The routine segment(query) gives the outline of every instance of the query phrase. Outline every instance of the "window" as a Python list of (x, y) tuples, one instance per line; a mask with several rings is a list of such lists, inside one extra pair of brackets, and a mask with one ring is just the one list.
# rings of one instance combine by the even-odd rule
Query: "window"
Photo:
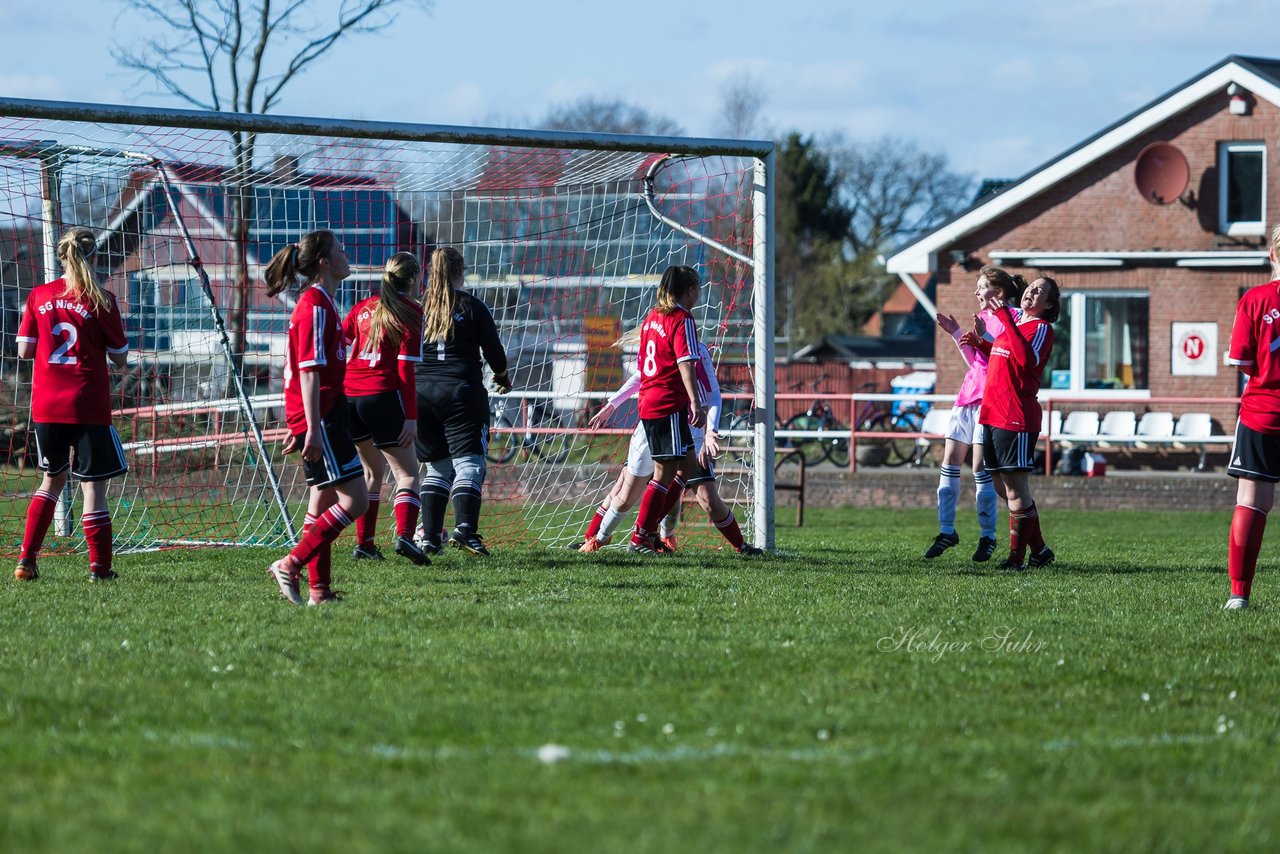
[(1043, 386), (1048, 389), (1066, 389), (1091, 392), (1102, 391), (1132, 391), (1149, 389), (1148, 353), (1149, 301), (1146, 292), (1075, 292), (1063, 300), (1061, 316), (1055, 327), (1055, 345), (1043, 379)]
[(1219, 230), (1226, 235), (1261, 235), (1265, 233), (1266, 211), (1266, 189), (1265, 144), (1253, 142), (1243, 143), (1219, 143)]

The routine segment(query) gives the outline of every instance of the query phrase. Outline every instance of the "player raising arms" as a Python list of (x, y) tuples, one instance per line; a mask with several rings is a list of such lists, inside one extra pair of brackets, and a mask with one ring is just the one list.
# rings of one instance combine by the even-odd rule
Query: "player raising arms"
[(701, 461), (695, 454), (691, 428), (702, 428), (706, 422), (706, 408), (699, 394), (696, 362), (700, 359), (695, 321), (690, 312), (700, 296), (700, 280), (697, 272), (689, 266), (668, 266), (658, 285), (657, 305), (641, 323), (639, 410), (656, 470), (641, 499), (638, 518), (628, 549), (649, 555), (658, 553), (658, 521), (672, 509), (670, 486), (679, 474), (686, 483), (698, 483), (698, 497), (719, 531), (740, 553), (760, 555), (763, 551), (745, 543), (734, 515), (716, 493), (711, 458), (715, 451), (714, 435), (704, 447)]
[(506, 356), (490, 311), (486, 304), (464, 290), (465, 263), (460, 251), (452, 247), (439, 247), (431, 255), (423, 321), (424, 358), (416, 366), (419, 417), (417, 423), (418, 459), (426, 464), (421, 486), (425, 552), (437, 554), (443, 550), (439, 538), (450, 497), (455, 509), (455, 529), (448, 535), (450, 544), (468, 553), (486, 557), (490, 555), (479, 532), (482, 491), (487, 469), (484, 455), (488, 439), (489, 403), (482, 372), (482, 356), (493, 371), (495, 385), (503, 394), (511, 389)]
[(413, 540), (421, 503), (417, 494), (418, 468), (413, 445), (417, 432), (417, 399), (413, 366), (422, 360), (422, 310), (416, 299), (422, 268), (413, 254), (401, 251), (387, 261), (379, 293), (354, 305), (343, 326), (350, 350), (344, 385), (348, 402), (351, 434), (363, 465), (368, 495), (368, 510), (356, 520), (358, 543), (352, 555), (357, 559), (383, 559), (374, 539), (386, 465), (390, 464), (395, 480), (394, 512), (396, 523), (395, 552), (421, 566), (431, 562)]
[(1060, 291), (1055, 279), (1040, 276), (1028, 285), (1021, 297), (1022, 316), (1016, 322), (1006, 301), (996, 293), (989, 294), (984, 305), (1005, 327), (993, 344), (968, 331), (960, 343), (983, 350), (988, 356), (987, 378), (978, 420), (984, 427), (984, 459), (987, 470), (994, 474), (997, 487), (1008, 503), (1010, 527), (1010, 554), (1000, 568), (1017, 570), (1048, 565), (1056, 557), (1043, 540), (1037, 509), (1030, 491), (1030, 477), (1041, 421), (1041, 409), (1037, 399), (1041, 377), (1054, 345), (1053, 324), (1060, 315)]
[[(75, 227), (62, 235), (55, 250), (65, 276), (34, 288), (27, 301), (17, 336), (19, 359), (35, 359), (31, 406), (37, 445), (38, 464), (45, 474), (29, 505), (20, 556), (14, 577), (20, 580), (38, 579), (37, 558), (54, 515), (58, 497), (70, 473), (80, 482), (83, 499), (82, 525), (89, 552), (90, 581), (116, 579), (112, 566), (112, 521), (106, 504), (106, 481), (128, 471), (120, 440), (112, 424), (107, 359), (122, 369), (127, 363), (127, 344), (115, 297), (100, 287), (88, 262), (97, 247), (92, 230)], [(69, 459), (74, 449), (74, 470)]]
[[(961, 542), (954, 526), (961, 468), (972, 447), (972, 465), (980, 534), (972, 560), (979, 563), (989, 561), (996, 549), (997, 497), (991, 474), (985, 470), (983, 459), (983, 427), (977, 420), (986, 380), (988, 357), (983, 350), (961, 344), (962, 330), (954, 317), (938, 313), (937, 320), (939, 327), (952, 336), (968, 366), (955, 400), (946, 434), (937, 497), (939, 532), (923, 557), (931, 560)], [(974, 291), (981, 313), (975, 316), (975, 324), (982, 324), (976, 333), (992, 343), (1005, 328), (997, 317), (983, 308), (989, 295), (996, 294), (1007, 304), (1015, 301), (1025, 282), (992, 265), (986, 265), (981, 269)], [(1010, 309), (1015, 318), (1020, 315), (1020, 309)]]
[(311, 606), (340, 598), (331, 590), (331, 546), (346, 527), (367, 510), (368, 490), (361, 476), (363, 470), (348, 428), (348, 407), (344, 396), (345, 340), (341, 318), (333, 298), (339, 283), (350, 275), (348, 258), (332, 231), (322, 230), (309, 232), (274, 255), (263, 271), (267, 294), (273, 296), (296, 284), (300, 275), (306, 282), (290, 317), (284, 383), (286, 418), (290, 436), (285, 451), (301, 449), (303, 470), (311, 492), (301, 539), (288, 555), (272, 564), (269, 571), (287, 602), (302, 605), (299, 583), (302, 566), (308, 565)]
[(1273, 281), (1248, 290), (1238, 303), (1227, 361), (1249, 377), (1242, 394), (1228, 474), (1238, 480), (1236, 502), (1229, 533), (1228, 566), (1231, 591), (1224, 610), (1247, 608), (1268, 515), (1274, 503), (1276, 482), (1280, 480), (1280, 355), (1276, 354), (1280, 338), (1280, 229), (1279, 225), (1272, 231), (1270, 253)]

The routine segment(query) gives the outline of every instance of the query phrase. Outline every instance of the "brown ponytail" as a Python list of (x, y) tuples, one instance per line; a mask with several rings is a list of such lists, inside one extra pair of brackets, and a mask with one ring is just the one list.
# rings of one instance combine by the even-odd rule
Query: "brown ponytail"
[(423, 333), (425, 342), (436, 342), (448, 340), (453, 332), (453, 313), (456, 302), (456, 292), (453, 285), (454, 280), (460, 283), (465, 272), (465, 264), (461, 253), (453, 247), (438, 247), (431, 257), (427, 289), (424, 299), (424, 314)]
[(390, 257), (384, 270), (378, 303), (373, 312), (369, 327), (368, 347), (372, 350), (378, 350), (384, 341), (398, 347), (406, 334), (413, 326), (420, 309), (411, 296), (421, 275), (421, 267), (416, 257), (410, 252), (399, 252)]
[(657, 304), (658, 311), (663, 314), (671, 314), (677, 307), (677, 303), (690, 290), (700, 285), (700, 279), (698, 273), (691, 267), (679, 265), (668, 266), (664, 272), (658, 287)]
[(297, 243), (289, 244), (275, 254), (268, 263), (263, 273), (267, 296), (274, 296), (295, 285), (300, 275), (307, 282), (312, 282), (319, 278), (321, 261), (330, 257), (336, 241), (334, 233), (328, 230), (319, 230), (306, 233)]
[(95, 313), (108, 309), (110, 301), (108, 295), (101, 287), (87, 259), (96, 252), (96, 241), (93, 231), (87, 228), (77, 227), (69, 230), (62, 235), (56, 247), (56, 254), (64, 269), (64, 275), (67, 287), (67, 292), (79, 301), (90, 305)]
[(1011, 275), (1002, 268), (989, 264), (982, 267), (979, 274), (979, 278), (986, 278), (988, 282), (1000, 292), (1001, 298), (1006, 304), (1014, 305), (1026, 286), (1026, 282), (1021, 275)]

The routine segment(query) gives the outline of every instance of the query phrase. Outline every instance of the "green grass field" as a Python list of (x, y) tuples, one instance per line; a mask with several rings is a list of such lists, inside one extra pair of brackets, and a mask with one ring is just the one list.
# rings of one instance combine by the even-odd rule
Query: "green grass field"
[(1021, 575), (974, 569), (973, 537), (934, 563), (919, 558), (935, 531), (931, 512), (811, 511), (805, 529), (779, 525), (780, 557), (749, 562), (723, 553), (684, 554), (666, 560), (521, 550), (480, 562), (451, 553), (427, 569), (336, 561), (335, 578), (347, 601), (319, 610), (286, 606), (263, 571), (273, 554), (259, 550), (179, 551), (123, 556), (115, 585), (88, 585), (81, 557), (48, 558), (37, 584), (0, 583), (0, 791), (0, 851), (821, 850), (1267, 850), (1280, 843), (1279, 679), (1271, 644), (1280, 632), (1280, 587), (1262, 570), (1253, 611), (1224, 613), (1227, 514), (1048, 513), (1044, 527), (1061, 563)]

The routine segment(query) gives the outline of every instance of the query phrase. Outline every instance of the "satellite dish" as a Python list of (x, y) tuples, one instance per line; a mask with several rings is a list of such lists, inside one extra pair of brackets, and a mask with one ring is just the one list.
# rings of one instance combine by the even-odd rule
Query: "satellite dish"
[(1135, 163), (1135, 183), (1140, 194), (1145, 200), (1153, 204), (1166, 205), (1177, 201), (1187, 189), (1190, 177), (1190, 170), (1186, 158), (1176, 146), (1166, 142), (1155, 142), (1143, 149)]

